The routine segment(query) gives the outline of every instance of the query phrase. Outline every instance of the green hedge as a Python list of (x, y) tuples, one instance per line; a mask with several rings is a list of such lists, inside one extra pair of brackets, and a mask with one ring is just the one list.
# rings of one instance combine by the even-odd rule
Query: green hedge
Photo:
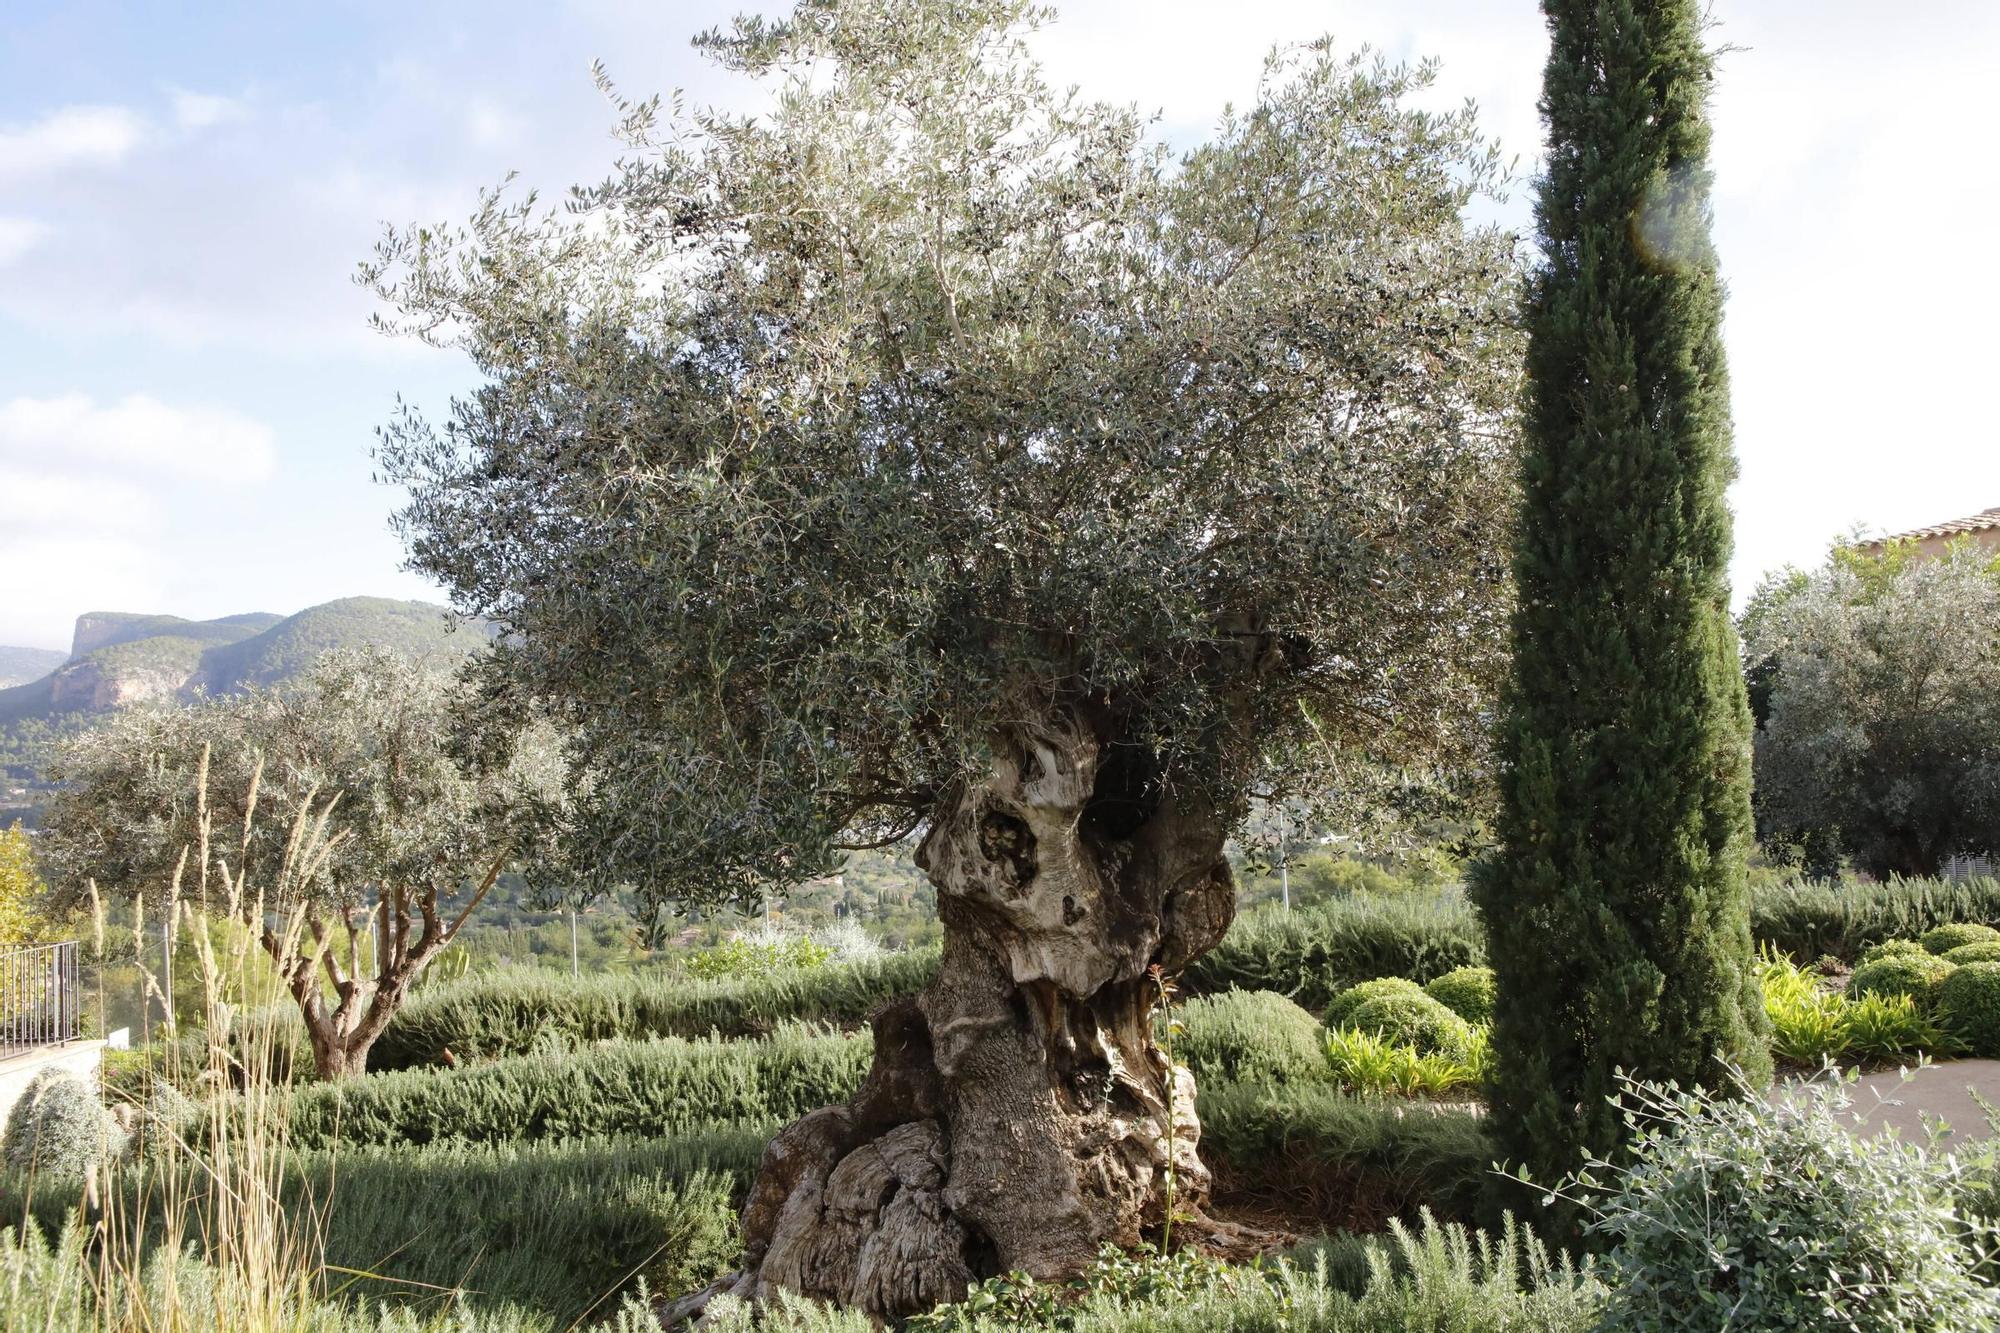
[(291, 1141), (303, 1149), (335, 1144), (471, 1142), (672, 1134), (713, 1122), (786, 1121), (852, 1095), (866, 1071), (871, 1053), (870, 1037), (793, 1029), (755, 1040), (677, 1039), (607, 1043), (575, 1051), (514, 1057), (456, 1070), (409, 1070), (298, 1088), (287, 1096)]
[(525, 1054), (538, 1049), (613, 1039), (646, 1037), (763, 1036), (792, 1020), (856, 1027), (887, 999), (919, 990), (936, 973), (938, 951), (921, 949), (865, 962), (783, 970), (764, 975), (703, 981), (655, 974), (598, 975), (580, 979), (540, 970), (518, 969), (427, 988), (412, 995), (376, 1043), (368, 1058), (371, 1072), (441, 1064), (447, 1049), (459, 1060)]
[(774, 1126), (766, 1124), (681, 1139), (625, 1144), (591, 1141), (550, 1144), (436, 1145), (417, 1151), (392, 1146), (340, 1153), (325, 1225), (326, 1263), (380, 1275), (355, 1284), (357, 1296), (409, 1298), (424, 1286), (465, 1289), (483, 1303), (511, 1303), (544, 1311), (565, 1322), (616, 1308), (615, 1296), (642, 1274), (655, 1292), (682, 1292), (711, 1281), (737, 1258), (741, 1243), (734, 1202)]
[(1947, 880), (1897, 879), (1875, 884), (1841, 881), (1805, 881), (1760, 888), (1752, 894), (1752, 925), (1755, 938), (1803, 962), (1827, 955), (1853, 962), (1868, 946), (1896, 938), (1915, 939), (1944, 924), (1969, 922), (2000, 926), (2000, 880), (1985, 878), (1956, 883)]
[[(310, 1208), (315, 1233), (323, 1242), (332, 1281), (351, 1297), (434, 1308), (453, 1290), (482, 1310), (517, 1308), (539, 1312), (564, 1327), (595, 1306), (593, 1319), (617, 1307), (603, 1298), (643, 1276), (654, 1291), (682, 1291), (701, 1285), (728, 1267), (740, 1247), (735, 1204), (776, 1125), (768, 1123), (713, 1128), (683, 1137), (642, 1141), (591, 1140), (554, 1143), (383, 1145), (304, 1154), (288, 1166), (283, 1188), (289, 1206), (302, 1216)], [(0, 1173), (0, 1216), (32, 1219), (54, 1236), (77, 1207), (81, 1186), (59, 1188), (12, 1171)], [(157, 1236), (164, 1190), (156, 1167), (129, 1167), (116, 1177), (126, 1218), (143, 1202)]]
[(1218, 948), (1196, 961), (1183, 978), (1184, 986), (1193, 993), (1214, 993), (1230, 989), (1276, 991), (1313, 1010), (1322, 1009), (1340, 989), (1377, 977), (1401, 976), (1424, 982), (1455, 969), (1484, 962), (1483, 931), (1461, 892), (1454, 891), (1387, 898), (1353, 897), (1288, 912), (1266, 907), (1240, 917)]
[(1356, 1099), (1327, 1086), (1234, 1084), (1202, 1089), (1198, 1095), (1202, 1153), (1231, 1187), (1265, 1197), (1286, 1196), (1318, 1208), (1329, 1229), (1373, 1229), (1390, 1217), (1412, 1218), (1426, 1205), (1441, 1218), (1469, 1220), (1479, 1217), (1486, 1202), (1486, 1183), (1496, 1152), (1479, 1118), (1468, 1110), (1418, 1107), (1392, 1101)]

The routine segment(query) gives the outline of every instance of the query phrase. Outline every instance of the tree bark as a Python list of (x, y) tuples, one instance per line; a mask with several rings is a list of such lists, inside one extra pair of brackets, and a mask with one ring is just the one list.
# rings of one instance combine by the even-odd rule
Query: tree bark
[(1210, 1178), (1200, 1161), (1192, 1076), (1169, 1065), (1153, 1038), (1161, 982), (1220, 941), (1234, 913), (1234, 883), (1222, 849), (1229, 822), (1222, 811), (1183, 792), (1162, 792), (1137, 749), (1105, 745), (1086, 722), (1068, 717), (1017, 726), (996, 740), (991, 776), (940, 803), (916, 858), (937, 889), (945, 939), (939, 976), (919, 995), (887, 1004), (874, 1018), (874, 1066), (854, 1101), (812, 1113), (783, 1130), (767, 1149), (743, 1213), (743, 1271), (669, 1309), (670, 1320), (696, 1313), (718, 1290), (759, 1301), (781, 1287), (892, 1319), (959, 1298), (976, 1278), (1017, 1269), (1050, 1280), (1083, 1269), (1106, 1241), (1130, 1247), (1166, 1222), (1170, 1195), (1178, 1234), (1200, 1229)]
[[(504, 851), (492, 860), (483, 879), (456, 916), (447, 922), (440, 913), (437, 886), (425, 886), (413, 891), (381, 887), (373, 913), (378, 922), (372, 978), (363, 971), (359, 931), (350, 911), (342, 913), (339, 924), (345, 930), (349, 961), (343, 969), (334, 946), (334, 924), (329, 918), (308, 920), (314, 943), (309, 950), (292, 934), (282, 935), (263, 924), (261, 944), (284, 975), (307, 1028), (317, 1076), (326, 1082), (365, 1074), (368, 1053), (398, 1011), (423, 970), (455, 940), (472, 912), (492, 889), (508, 856)], [(418, 938), (411, 940), (413, 903), (423, 923)], [(328, 989), (335, 1000), (330, 1010), (325, 1002)]]

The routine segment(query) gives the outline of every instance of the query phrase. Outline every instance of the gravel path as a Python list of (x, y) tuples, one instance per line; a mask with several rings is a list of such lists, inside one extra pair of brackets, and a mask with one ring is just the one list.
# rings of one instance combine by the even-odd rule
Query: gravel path
[(1973, 1140), (1992, 1138), (1995, 1132), (1975, 1099), (1975, 1094), (2000, 1108), (2000, 1060), (1970, 1059), (1937, 1064), (1905, 1074), (1894, 1069), (1862, 1076), (1852, 1090), (1855, 1099), (1846, 1116), (1861, 1118), (1857, 1127), (1862, 1133), (1893, 1128), (1904, 1140), (1926, 1143), (1925, 1118), (1944, 1121), (1952, 1131), (1941, 1143), (1946, 1149)]

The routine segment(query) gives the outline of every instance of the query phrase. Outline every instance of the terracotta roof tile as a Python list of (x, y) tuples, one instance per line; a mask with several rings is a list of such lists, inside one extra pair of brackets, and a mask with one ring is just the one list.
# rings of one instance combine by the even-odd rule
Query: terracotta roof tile
[(1891, 535), (1881, 541), (1923, 540), (2000, 529), (2000, 506), (1996, 506), (1967, 517), (1943, 522)]

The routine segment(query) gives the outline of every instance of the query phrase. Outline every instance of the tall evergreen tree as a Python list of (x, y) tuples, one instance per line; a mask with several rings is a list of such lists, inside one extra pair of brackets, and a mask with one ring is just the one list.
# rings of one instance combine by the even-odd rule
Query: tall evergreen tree
[(1501, 848), (1476, 885), (1497, 972), (1495, 1123), (1511, 1158), (1548, 1180), (1621, 1143), (1617, 1072), (1717, 1086), (1729, 1061), (1755, 1082), (1769, 1075), (1765, 1025), (1752, 965), (1744, 861), (1752, 830), (1749, 797), (1750, 721), (1727, 603), (1731, 521), (1724, 494), (1733, 472), (1718, 270), (1709, 235), (1706, 100), (1713, 71), (1694, 0), (1543, 0), (1552, 40), (1542, 102), (1549, 149), (1537, 210), (1544, 259), (1529, 283), (1528, 391), (1513, 682), (1502, 730)]

